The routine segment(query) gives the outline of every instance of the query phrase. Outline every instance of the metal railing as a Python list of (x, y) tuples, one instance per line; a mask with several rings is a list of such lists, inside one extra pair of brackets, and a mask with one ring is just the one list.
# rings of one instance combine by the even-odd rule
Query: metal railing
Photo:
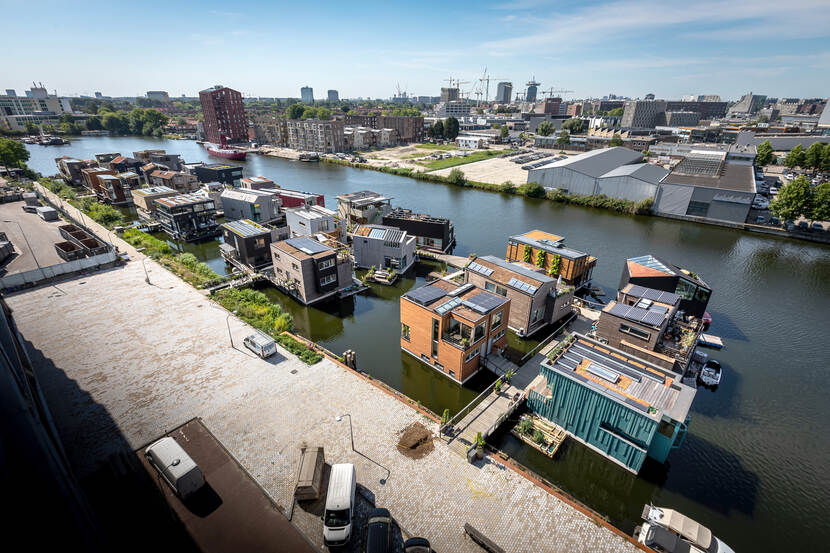
[(493, 391), (496, 384), (501, 378), (496, 380), (464, 407), (445, 424), (441, 425), (439, 429), (439, 434), (443, 434), (446, 429), (453, 426), (462, 420), (485, 398)]
[(521, 365), (534, 355), (539, 350), (546, 345), (562, 331), (577, 315), (579, 311), (573, 310), (568, 318), (553, 332), (545, 339), (536, 346), (521, 358), (519, 364)]

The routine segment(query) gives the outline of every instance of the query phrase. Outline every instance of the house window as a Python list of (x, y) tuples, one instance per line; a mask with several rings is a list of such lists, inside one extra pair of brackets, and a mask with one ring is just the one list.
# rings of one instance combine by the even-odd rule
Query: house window
[(257, 249), (261, 249), (265, 247), (265, 239), (263, 238), (257, 238), (255, 241), (255, 248)]
[(477, 342), (484, 337), (486, 330), (486, 322), (483, 322), (475, 327), (475, 330), (473, 342)]
[(320, 279), (320, 284), (321, 286), (325, 286), (334, 282), (337, 280), (337, 275), (329, 275)]
[(332, 259), (328, 259), (320, 262), (318, 264), (318, 268), (321, 270), (327, 269), (333, 267), (335, 263), (335, 261), (332, 257)]
[(485, 283), (485, 290), (507, 297), (507, 292), (506, 288), (497, 285), (489, 281)]
[(695, 294), (697, 288), (696, 285), (682, 278), (680, 278), (676, 287), (675, 293), (685, 300), (692, 300)]
[(406, 340), (410, 342), (410, 329), (409, 325), (403, 324), (401, 324), (401, 337)]
[(638, 328), (624, 324), (620, 324), (620, 332), (622, 332), (646, 341), (650, 339), (650, 333)]
[(283, 270), (281, 268), (277, 268), (278, 275), (279, 274), (283, 274)]
[(299, 268), (297, 264), (296, 263), (292, 263), (292, 268), (297, 271), (299, 270)]
[(475, 357), (479, 355), (480, 349), (481, 348), (475, 348), (468, 353), (465, 359), (465, 362), (468, 362), (475, 358)]
[(537, 322), (543, 318), (544, 314), (544, 307), (542, 307), (537, 309), (532, 312), (531, 317), (530, 323), (533, 324)]
[(491, 328), (495, 328), (499, 327), (502, 323), (503, 317), (503, 310), (500, 311), (493, 315), (492, 319)]
[(674, 425), (662, 419), (658, 426), (657, 431), (664, 436), (671, 439), (674, 435), (675, 429)]

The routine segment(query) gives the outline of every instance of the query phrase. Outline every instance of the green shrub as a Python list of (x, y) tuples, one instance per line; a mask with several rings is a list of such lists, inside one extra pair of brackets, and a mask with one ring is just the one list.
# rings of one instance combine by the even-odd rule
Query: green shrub
[(290, 314), (283, 311), (279, 305), (273, 303), (261, 292), (250, 289), (233, 289), (227, 288), (214, 293), (213, 297), (227, 310), (237, 312), (237, 316), (252, 326), (267, 333), (276, 338), (284, 331), (291, 331), (293, 327), (293, 320)]
[(530, 263), (532, 254), (532, 248), (528, 245), (524, 245), (523, 250), (523, 261), (527, 263)]
[(533, 433), (533, 441), (540, 445), (544, 444), (544, 436), (541, 431), (537, 430), (536, 429)]
[(528, 435), (532, 433), (533, 427), (533, 421), (529, 418), (525, 418), (521, 420), (518, 426), (518, 430), (521, 434)]
[(138, 249), (143, 249), (143, 253), (151, 257), (157, 257), (161, 255), (169, 255), (172, 251), (169, 244), (146, 233), (130, 227), (123, 232), (122, 237), (126, 242)]
[(546, 194), (544, 187), (539, 184), (534, 182), (530, 182), (522, 185), (518, 187), (518, 193), (529, 197), (536, 198), (545, 198)]
[(464, 186), (466, 180), (463, 172), (460, 169), (456, 168), (451, 170), (451, 171), (447, 177), (447, 181), (451, 184), (459, 185), (460, 186)]
[(301, 361), (302, 361), (308, 365), (312, 365), (322, 360), (323, 356), (319, 353), (310, 349), (303, 343), (286, 334), (282, 334), (277, 336), (276, 337), (276, 341), (291, 353), (299, 357)]
[(539, 250), (537, 253), (536, 261), (535, 262), (536, 266), (541, 268), (544, 267), (546, 254), (543, 250)]

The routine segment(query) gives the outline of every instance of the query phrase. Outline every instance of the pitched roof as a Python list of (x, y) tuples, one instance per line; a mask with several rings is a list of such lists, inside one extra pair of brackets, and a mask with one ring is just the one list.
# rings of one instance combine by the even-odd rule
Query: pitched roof
[(593, 177), (599, 177), (622, 165), (634, 163), (642, 161), (642, 153), (622, 147), (617, 147), (598, 149), (580, 154), (542, 166), (533, 171), (552, 168), (566, 168)]
[[(544, 283), (554, 282), (556, 280), (540, 272), (537, 272), (523, 267), (515, 263), (508, 262), (494, 256), (489, 256), (476, 257), (468, 266), (467, 268), (485, 276), (490, 279), (512, 287), (518, 290), (533, 294), (534, 293), (522, 287), (521, 283), (528, 284), (535, 288), (541, 287)], [(478, 267), (483, 267), (485, 271), (480, 270)]]
[(622, 165), (600, 176), (599, 178), (609, 178), (621, 176), (630, 176), (652, 184), (658, 184), (669, 172), (661, 166), (647, 163), (638, 163), (636, 164)]

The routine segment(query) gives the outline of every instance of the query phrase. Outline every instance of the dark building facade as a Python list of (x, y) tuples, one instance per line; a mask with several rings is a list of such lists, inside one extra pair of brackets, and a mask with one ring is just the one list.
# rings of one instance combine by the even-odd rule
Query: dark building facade
[(645, 255), (640, 257), (630, 258), (625, 263), (619, 287), (621, 291), (628, 284), (633, 284), (656, 290), (674, 293), (680, 297), (679, 309), (692, 316), (702, 319), (712, 292), (711, 288), (694, 273), (688, 270), (680, 268), (650, 255)]
[(220, 247), (220, 254), (234, 265), (238, 263), (255, 270), (272, 265), (270, 244), (277, 241), (277, 231), (266, 228), (250, 220), (244, 219), (226, 223), (221, 226), (224, 242)]
[(161, 223), (162, 229), (173, 238), (192, 241), (215, 237), (219, 233), (215, 219), (216, 213), (215, 204), (213, 200), (205, 197), (191, 194), (182, 194), (154, 200), (156, 206), (155, 217)]
[(426, 214), (416, 214), (407, 209), (397, 208), (388, 214), (383, 216), (382, 222), (383, 226), (391, 226), (405, 231), (409, 234), (416, 237), (416, 247), (443, 252), (449, 251), (455, 245), (454, 227), (451, 221), (444, 218), (432, 217)]
[(727, 112), (727, 102), (693, 101), (666, 101), (666, 111), (690, 111), (700, 113), (701, 119), (708, 119), (724, 117)]
[(213, 143), (220, 144), (222, 134), (229, 143), (248, 141), (248, 125), (241, 93), (235, 90), (217, 85), (218, 86), (201, 91), (199, 95), (204, 118), (204, 127), (207, 140)]
[(235, 166), (222, 163), (214, 163), (195, 167), (194, 172), (199, 181), (203, 183), (214, 182), (220, 182), (238, 188), (241, 186), (243, 170), (241, 166)]

